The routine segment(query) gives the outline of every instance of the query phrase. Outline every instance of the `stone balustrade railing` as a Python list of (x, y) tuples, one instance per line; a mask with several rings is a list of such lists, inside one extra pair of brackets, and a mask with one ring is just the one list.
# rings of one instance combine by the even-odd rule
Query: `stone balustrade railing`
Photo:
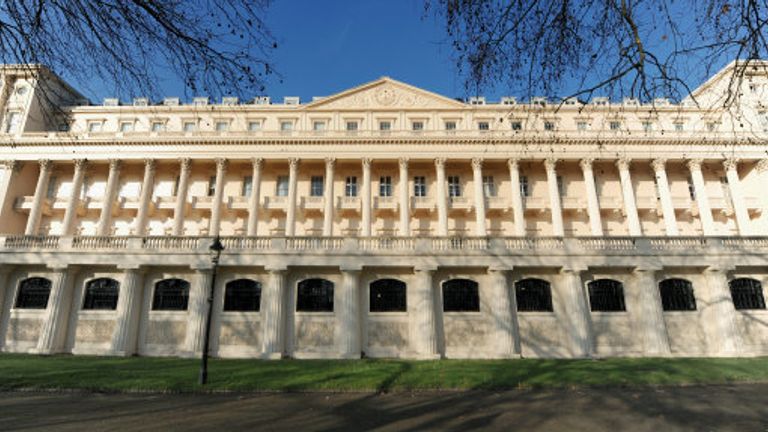
[[(652, 255), (667, 252), (682, 254), (753, 252), (763, 254), (768, 253), (768, 237), (530, 237), (316, 237), (260, 237), (226, 236), (220, 238), (227, 251), (280, 253), (300, 251), (304, 253), (333, 253), (379, 252), (448, 253), (475, 253), (512, 254), (529, 251), (545, 254), (582, 254), (587, 255), (595, 253)], [(149, 251), (161, 253), (206, 251), (212, 242), (213, 237), (197, 236), (46, 236), (0, 235), (0, 252), (18, 252), (44, 250), (83, 252), (92, 251)]]

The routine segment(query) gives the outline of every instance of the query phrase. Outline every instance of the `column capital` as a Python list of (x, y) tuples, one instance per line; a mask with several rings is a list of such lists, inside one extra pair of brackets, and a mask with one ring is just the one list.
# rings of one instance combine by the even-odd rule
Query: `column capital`
[(286, 274), (288, 270), (287, 267), (266, 267), (265, 269), (268, 274), (273, 275), (278, 275), (278, 276)]
[(652, 159), (651, 164), (650, 164), (654, 171), (655, 172), (661, 172), (665, 170), (665, 168), (667, 160), (663, 158), (658, 158), (653, 160)]
[(579, 161), (580, 168), (584, 171), (591, 171), (594, 160), (594, 158), (584, 158)]
[(550, 171), (554, 172), (556, 170), (556, 166), (559, 159), (552, 157), (544, 159), (544, 164), (545, 168), (548, 172)]
[(583, 272), (587, 270), (586, 268), (582, 267), (570, 266), (572, 267), (562, 267), (560, 271), (561, 274), (568, 274), (579, 275)]
[(117, 265), (117, 269), (125, 273), (143, 274), (147, 272), (148, 268), (147, 266), (139, 264), (126, 264), (124, 265)]
[(334, 168), (336, 163), (336, 158), (330, 157), (326, 157), (325, 160), (325, 164), (327, 168)]
[(507, 160), (508, 167), (511, 171), (512, 170), (516, 171), (519, 170), (519, 159), (515, 158), (511, 158)]
[(228, 160), (225, 158), (216, 158), (215, 161), (217, 170), (218, 170), (222, 171), (226, 169), (228, 164)]
[(16, 160), (10, 159), (12, 160), (5, 160), (1, 162), (0, 161), (0, 165), (4, 166), (6, 169), (11, 171), (15, 173), (19, 171), (21, 164), (21, 162)]
[(662, 270), (662, 267), (650, 265), (639, 265), (633, 269), (634, 274), (635, 273), (654, 273)]
[(492, 275), (497, 275), (501, 274), (505, 276), (514, 269), (510, 266), (508, 267), (504, 267), (494, 266), (488, 268), (488, 273)]
[(768, 172), (768, 159), (762, 159), (756, 164), (756, 168), (758, 172), (763, 173)]
[(361, 159), (362, 165), (364, 169), (370, 169), (372, 161), (372, 159), (368, 157), (365, 157)]
[(409, 158), (407, 157), (400, 157), (398, 161), (399, 167), (401, 169), (407, 169), (408, 167), (409, 162)]
[(259, 158), (255, 157), (250, 159), (254, 170), (258, 170), (262, 168), (263, 164), (263, 158)]
[(116, 171), (120, 170), (122, 164), (122, 160), (118, 159), (109, 159), (109, 170), (112, 171)]
[(154, 172), (156, 171), (156, 160), (151, 158), (145, 158), (144, 161), (145, 169), (149, 171)]
[(628, 157), (621, 157), (615, 162), (618, 169), (621, 170), (629, 170), (629, 169), (632, 159)]
[(82, 159), (75, 159), (74, 162), (75, 170), (82, 170), (86, 168), (87, 166), (88, 160), (86, 159), (80, 158)]
[(476, 157), (471, 160), (473, 170), (481, 170), (483, 165), (484, 159), (482, 158)]
[(300, 159), (298, 158), (293, 157), (288, 159), (290, 169), (297, 169), (300, 161)]
[(738, 165), (739, 160), (736, 158), (728, 158), (723, 161), (723, 166), (726, 171), (736, 170)]
[(701, 170), (701, 166), (703, 162), (703, 159), (690, 159), (686, 163), (690, 171), (699, 171)]
[(179, 160), (181, 169), (184, 171), (189, 171), (191, 167), (192, 162), (190, 158), (180, 158)]
[(442, 157), (439, 157), (434, 159), (435, 166), (439, 169), (443, 169), (445, 165), (446, 159)]
[(46, 171), (50, 170), (52, 167), (52, 162), (48, 159), (41, 159), (37, 161), (39, 165), (41, 170)]
[(427, 273), (432, 274), (437, 270), (437, 266), (425, 265), (419, 265), (414, 267), (414, 273)]
[(727, 273), (727, 272), (735, 270), (735, 266), (734, 265), (724, 264), (719, 264), (715, 265), (712, 265), (708, 266), (705, 270), (705, 272), (712, 273)]
[(360, 274), (362, 271), (362, 265), (343, 265), (339, 267), (340, 272), (345, 273), (356, 274)]

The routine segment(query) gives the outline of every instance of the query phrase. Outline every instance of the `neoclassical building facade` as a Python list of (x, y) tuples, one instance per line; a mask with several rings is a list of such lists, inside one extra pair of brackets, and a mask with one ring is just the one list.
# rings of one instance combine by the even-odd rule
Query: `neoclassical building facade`
[[(594, 99), (590, 101), (450, 99), (385, 77), (334, 95), (302, 103), (298, 98), (210, 101), (206, 98), (120, 101), (110, 98), (95, 106), (44, 67), (0, 66), (0, 291), (0, 350), (7, 352), (193, 356), (201, 353), (212, 284), (211, 354), (223, 357), (283, 358), (480, 358), (642, 356), (747, 356), (768, 354), (768, 313), (763, 296), (768, 277), (768, 76), (763, 68), (747, 71), (737, 105), (722, 108), (733, 65), (726, 67), (681, 102)], [(208, 248), (218, 236), (225, 247), (215, 274)]]

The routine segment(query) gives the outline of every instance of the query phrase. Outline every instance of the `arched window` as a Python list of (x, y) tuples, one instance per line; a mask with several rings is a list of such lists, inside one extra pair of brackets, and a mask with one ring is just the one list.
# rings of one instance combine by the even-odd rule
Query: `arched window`
[(734, 305), (736, 310), (759, 309), (766, 309), (766, 307), (761, 282), (757, 280), (749, 278), (738, 278), (729, 282), (729, 286)]
[(50, 293), (52, 284), (50, 280), (40, 277), (33, 277), (22, 280), (19, 285), (18, 293), (16, 298), (15, 307), (21, 309), (46, 309)]
[(90, 281), (86, 284), (83, 305), (83, 309), (88, 310), (115, 310), (117, 306), (119, 290), (119, 282), (110, 278), (98, 278)]
[(553, 311), (551, 291), (550, 283), (544, 280), (533, 278), (521, 279), (515, 283), (515, 291), (517, 306), (517, 310), (523, 312), (549, 312)]
[(692, 284), (689, 280), (674, 278), (662, 280), (659, 284), (659, 288), (662, 305), (664, 311), (695, 311), (697, 307)]
[(588, 283), (589, 296), (591, 311), (612, 312), (626, 311), (623, 290), (623, 284), (619, 281), (608, 279), (599, 279)]
[(189, 290), (190, 286), (189, 282), (181, 279), (174, 278), (158, 281), (155, 285), (152, 310), (186, 310), (188, 305)]
[(400, 280), (392, 279), (380, 279), (370, 283), (370, 312), (391, 312), (406, 311), (407, 307), (406, 302), (406, 284)]
[(300, 312), (333, 312), (334, 300), (334, 284), (330, 281), (323, 279), (306, 279), (298, 283), (297, 298), (297, 305), (296, 310)]
[(453, 312), (480, 311), (478, 283), (474, 281), (466, 279), (453, 279), (443, 283), (443, 310), (446, 312)]
[(261, 285), (258, 281), (248, 279), (237, 279), (227, 283), (225, 287), (224, 311), (260, 311)]

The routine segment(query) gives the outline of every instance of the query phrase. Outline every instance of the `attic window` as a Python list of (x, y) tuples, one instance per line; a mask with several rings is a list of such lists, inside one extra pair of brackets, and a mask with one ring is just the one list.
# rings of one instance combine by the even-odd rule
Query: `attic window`
[(134, 128), (134, 122), (132, 121), (124, 121), (120, 123), (120, 132), (123, 133), (129, 132), (133, 132)]
[(261, 129), (261, 122), (259, 121), (250, 121), (248, 124), (248, 131), (253, 132), (260, 131)]
[(153, 121), (151, 124), (151, 132), (161, 132), (165, 130), (165, 122), (163, 121)]
[(424, 129), (424, 122), (422, 121), (416, 121), (412, 122), (412, 130), (416, 131), (420, 131)]
[(383, 121), (379, 122), (379, 130), (382, 131), (387, 131), (391, 130), (391, 122), (389, 121)]
[(457, 126), (455, 121), (446, 121), (445, 124), (445, 129), (448, 130), (456, 130), (456, 128)]
[(489, 122), (485, 121), (480, 121), (482, 122), (478, 122), (478, 129), (481, 131), (488, 131), (489, 129)]
[(358, 122), (356, 121), (347, 121), (346, 124), (346, 130), (349, 131), (357, 131), (358, 129)]
[(91, 133), (97, 133), (102, 131), (103, 123), (102, 121), (92, 121), (88, 123), (88, 132)]

